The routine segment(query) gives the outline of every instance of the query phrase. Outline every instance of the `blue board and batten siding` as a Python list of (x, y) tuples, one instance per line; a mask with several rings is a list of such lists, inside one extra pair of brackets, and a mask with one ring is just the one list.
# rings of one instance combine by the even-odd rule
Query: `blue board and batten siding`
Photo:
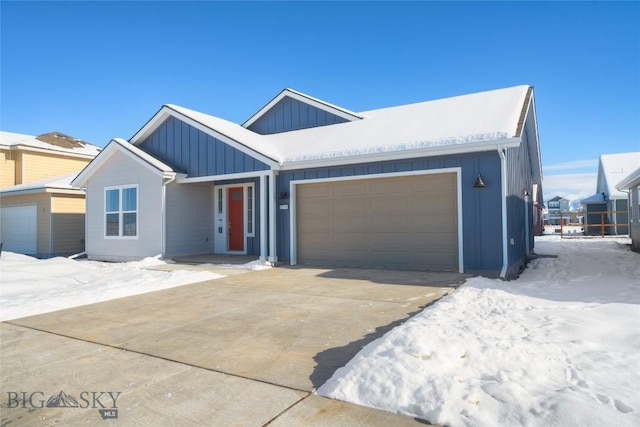
[(264, 135), (315, 127), (335, 124), (347, 122), (348, 120), (339, 116), (302, 102), (291, 98), (287, 96), (282, 99), (271, 108), (257, 120), (248, 127), (249, 130)]
[[(517, 147), (506, 149), (506, 168), (507, 192), (506, 196), (507, 210), (508, 265), (507, 278), (517, 277), (524, 267), (527, 253), (534, 248), (532, 188), (534, 184), (532, 180), (532, 161), (530, 153), (530, 144), (535, 144), (536, 135), (533, 115), (529, 114), (525, 122), (521, 135), (522, 143)], [(530, 195), (526, 201), (525, 197), (525, 190)]]
[(178, 171), (187, 172), (189, 177), (197, 177), (268, 170), (269, 166), (249, 155), (206, 133), (174, 117), (169, 117), (163, 123), (138, 145), (142, 149), (168, 164)]
[[(374, 178), (376, 174), (393, 173), (461, 167), (462, 205), (457, 208), (462, 211), (464, 268), (467, 273), (482, 273), (495, 276), (499, 274), (502, 264), (501, 193), (500, 158), (497, 151), (465, 155), (445, 156), (362, 164), (358, 165), (329, 167), (294, 171), (284, 171), (280, 173), (276, 190), (278, 195), (282, 191), (289, 191), (290, 182), (300, 180), (359, 176)], [(290, 260), (290, 219), (289, 210), (278, 209), (277, 225), (278, 229), (277, 247), (279, 260)], [(474, 188), (475, 179), (480, 172), (486, 184), (486, 188)]]

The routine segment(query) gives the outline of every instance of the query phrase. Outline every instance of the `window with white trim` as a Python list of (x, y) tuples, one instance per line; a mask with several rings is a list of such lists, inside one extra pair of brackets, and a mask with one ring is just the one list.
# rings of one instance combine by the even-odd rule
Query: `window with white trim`
[(109, 187), (105, 188), (105, 236), (115, 238), (120, 237), (125, 238), (138, 237), (138, 185), (127, 185), (129, 186)]

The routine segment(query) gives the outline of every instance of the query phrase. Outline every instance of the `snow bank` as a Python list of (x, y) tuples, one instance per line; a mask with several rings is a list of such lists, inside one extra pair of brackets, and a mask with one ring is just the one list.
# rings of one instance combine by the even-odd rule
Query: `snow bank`
[(167, 263), (156, 257), (128, 263), (106, 263), (90, 261), (77, 261), (60, 257), (42, 260), (23, 255), (3, 251), (0, 260), (0, 320), (7, 320), (138, 294), (225, 277), (208, 271), (187, 271), (183, 270), (167, 271), (150, 270), (145, 267)]
[(618, 241), (606, 240), (563, 240), (550, 236), (541, 238), (536, 245), (538, 254), (556, 254), (558, 258), (541, 258), (534, 261), (518, 280), (511, 282), (481, 278), (473, 278), (453, 293), (367, 346), (316, 392), (320, 395), (426, 419), (433, 423), (457, 426), (537, 425), (542, 426), (640, 426), (640, 257)]

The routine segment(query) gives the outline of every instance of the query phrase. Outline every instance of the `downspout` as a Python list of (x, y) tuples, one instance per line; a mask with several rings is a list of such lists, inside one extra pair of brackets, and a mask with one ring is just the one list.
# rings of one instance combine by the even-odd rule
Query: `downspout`
[(525, 190), (524, 198), (525, 212), (525, 252), (527, 256), (530, 254), (530, 232), (529, 221), (530, 223), (529, 214), (529, 195), (528, 190)]
[(508, 256), (507, 215), (507, 182), (506, 153), (506, 149), (500, 146), (498, 149), (501, 161), (501, 169), (502, 187), (501, 189), (502, 195), (501, 199), (502, 203), (502, 230), (503, 238), (502, 240), (503, 264), (500, 275), (500, 278), (505, 279), (507, 274), (509, 258)]
[[(171, 176), (163, 176), (162, 195), (161, 194), (162, 214), (162, 218), (161, 237), (162, 241), (161, 244), (161, 255), (164, 259), (166, 252), (166, 189), (167, 185), (175, 181), (177, 176), (174, 174)], [(169, 179), (165, 181), (163, 180), (168, 178)]]

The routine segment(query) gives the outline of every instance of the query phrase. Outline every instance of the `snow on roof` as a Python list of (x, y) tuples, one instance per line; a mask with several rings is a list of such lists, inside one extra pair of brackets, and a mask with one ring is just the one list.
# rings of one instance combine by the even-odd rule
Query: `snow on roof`
[(640, 152), (629, 152), (631, 153), (608, 154), (600, 156), (598, 175), (598, 180), (596, 192), (604, 192), (609, 199), (626, 199), (628, 194), (615, 188), (618, 184), (635, 170), (640, 167)]
[(285, 97), (293, 98), (314, 106), (328, 112), (351, 121), (363, 118), (359, 114), (338, 106), (300, 92), (289, 88), (284, 88), (280, 93), (242, 124), (243, 127), (248, 128), (252, 124), (259, 119), (268, 111)]
[(9, 193), (25, 192), (30, 191), (28, 192), (44, 191), (48, 189), (71, 190), (80, 190), (77, 188), (72, 186), (71, 183), (79, 173), (72, 173), (69, 174), (58, 176), (41, 180), (34, 182), (16, 185), (4, 188), (0, 190), (0, 195), (9, 195)]
[(246, 129), (240, 125), (220, 118), (172, 104), (166, 104), (167, 107), (201, 124), (217, 133), (273, 160), (278, 161), (281, 157), (280, 153), (276, 151), (270, 143), (274, 135), (261, 135)]
[(509, 88), (388, 108), (367, 111), (359, 113), (364, 119), (334, 125), (297, 130), (273, 135), (271, 143), (278, 151), (283, 163), (401, 151), (492, 141), (505, 140), (516, 136), (520, 115), (530, 86), (517, 86)]
[(629, 190), (633, 186), (640, 182), (640, 167), (632, 172), (615, 186), (615, 187), (621, 191), (624, 190)]
[(121, 138), (115, 138), (110, 142), (117, 144), (136, 155), (138, 157), (148, 163), (152, 166), (161, 171), (170, 173), (175, 172), (173, 168), (160, 160), (137, 147), (131, 144), (127, 141)]
[(605, 195), (602, 193), (597, 193), (595, 194), (590, 196), (581, 200), (580, 199), (580, 204), (602, 203), (606, 202), (605, 201)]
[[(242, 149), (248, 149), (281, 166), (300, 165), (304, 162), (323, 160), (333, 162), (337, 158), (352, 159), (358, 156), (364, 162), (364, 156), (403, 152), (408, 157), (429, 155), (424, 150), (459, 147), (456, 151), (479, 151), (497, 143), (517, 144), (522, 124), (523, 114), (528, 106), (530, 86), (523, 85), (513, 87), (442, 99), (356, 113), (362, 119), (343, 123), (266, 135), (257, 134), (238, 124), (213, 116), (172, 104), (165, 105), (130, 141), (134, 146), (142, 141), (172, 113), (178, 118), (191, 120), (205, 131), (228, 139)], [(284, 93), (298, 94), (286, 88)]]
[[(59, 132), (52, 132), (38, 136), (34, 136), (10, 132), (0, 131), (0, 146), (11, 147), (16, 147), (20, 146), (77, 155), (95, 157), (102, 149), (84, 141), (63, 134)], [(53, 143), (58, 137), (61, 144)]]

